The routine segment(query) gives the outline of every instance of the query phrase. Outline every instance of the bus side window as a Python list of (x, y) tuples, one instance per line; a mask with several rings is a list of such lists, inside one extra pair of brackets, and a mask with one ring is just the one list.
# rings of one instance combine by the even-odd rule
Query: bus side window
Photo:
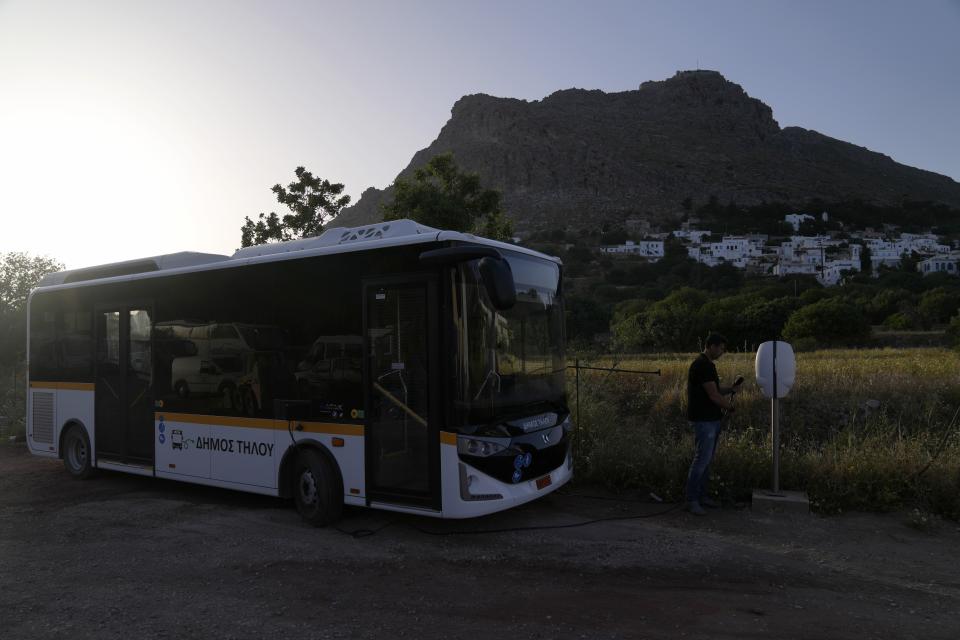
[(120, 367), (120, 323), (119, 312), (100, 312), (97, 317), (99, 332), (104, 338), (97, 341), (97, 350), (96, 361), (98, 365), (110, 365), (114, 367)]
[(40, 311), (34, 310), (31, 316), (30, 341), (30, 376), (34, 379), (45, 379), (54, 374), (57, 370), (55, 319), (55, 314), (51, 311)]
[(59, 357), (59, 366), (65, 378), (72, 380), (87, 380), (92, 374), (92, 354), (93, 350), (92, 313), (88, 311), (68, 311), (61, 314), (58, 331)]

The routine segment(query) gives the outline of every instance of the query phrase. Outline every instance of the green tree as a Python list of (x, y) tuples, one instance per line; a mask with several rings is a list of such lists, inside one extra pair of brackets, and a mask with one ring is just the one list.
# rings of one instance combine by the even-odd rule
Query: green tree
[(44, 275), (62, 270), (63, 265), (47, 257), (33, 256), (19, 251), (0, 255), (0, 363), (7, 365), (14, 365), (25, 351), (26, 317), (26, 302), (30, 292)]
[(885, 288), (875, 292), (871, 287), (871, 295), (865, 299), (863, 307), (868, 315), (869, 320), (876, 325), (882, 323), (894, 314), (903, 309), (905, 305), (913, 306), (915, 302), (915, 296), (909, 291), (899, 288)]
[(629, 317), (638, 315), (644, 312), (651, 304), (648, 300), (640, 299), (634, 299), (626, 300), (616, 304), (613, 308), (612, 322), (619, 322)]
[(903, 311), (895, 312), (884, 319), (883, 326), (889, 329), (900, 331), (914, 330), (923, 328), (922, 320), (913, 306), (905, 307)]
[(276, 195), (277, 201), (290, 209), (291, 213), (280, 216), (273, 212), (268, 214), (260, 213), (257, 223), (245, 216), (245, 222), (241, 228), (241, 246), (246, 247), (268, 243), (285, 241), (315, 235), (322, 231), (323, 225), (337, 216), (343, 208), (350, 203), (350, 196), (342, 195), (344, 188), (343, 183), (334, 183), (314, 175), (301, 166), (294, 169), (297, 180), (290, 182), (286, 188), (277, 183), (271, 189)]
[(393, 202), (384, 205), (384, 220), (409, 218), (425, 225), (437, 228), (472, 233), (500, 240), (509, 240), (512, 234), (512, 223), (504, 215), (501, 209), (501, 195), (499, 191), (483, 188), (478, 175), (462, 172), (455, 162), (451, 153), (434, 156), (426, 165), (415, 170), (413, 180), (397, 179), (393, 185), (395, 193)]
[(833, 346), (857, 344), (866, 340), (870, 334), (870, 326), (868, 320), (859, 308), (836, 299), (826, 299), (800, 308), (791, 314), (783, 330), (784, 339), (790, 341), (805, 339), (813, 339), (821, 346)]
[(957, 312), (960, 307), (960, 293), (955, 289), (950, 289), (943, 287), (938, 287), (923, 293), (918, 304), (918, 310), (926, 326), (947, 323)]
[(739, 318), (741, 331), (748, 343), (755, 345), (771, 339), (779, 339), (790, 316), (801, 305), (796, 297), (781, 297), (776, 299), (759, 301), (745, 308)]
[(697, 321), (697, 312), (708, 299), (708, 295), (700, 290), (684, 287), (672, 293), (663, 300), (653, 305), (647, 319), (646, 328), (650, 344), (658, 348), (669, 348), (680, 351), (699, 349), (698, 341), (701, 328)]
[(823, 300), (830, 299), (832, 296), (831, 292), (821, 287), (819, 288), (813, 288), (803, 291), (800, 295), (800, 300), (803, 305), (809, 305)]
[(682, 287), (643, 311), (627, 315), (632, 309), (628, 304), (618, 307), (617, 319), (611, 326), (615, 346), (622, 350), (635, 350), (649, 347), (664, 350), (668, 349), (681, 351), (697, 349), (700, 329), (697, 312), (709, 298), (705, 292), (688, 287)]
[(744, 342), (753, 341), (742, 329), (742, 314), (744, 309), (759, 301), (759, 297), (754, 294), (748, 293), (722, 297), (717, 297), (705, 303), (698, 311), (696, 325), (696, 335), (703, 337), (709, 332), (717, 332), (723, 334), (728, 340), (727, 349), (732, 350), (743, 347)]
[(612, 345), (615, 350), (631, 352), (645, 348), (650, 345), (645, 324), (645, 314), (637, 314), (628, 316), (611, 322), (610, 327), (613, 339)]

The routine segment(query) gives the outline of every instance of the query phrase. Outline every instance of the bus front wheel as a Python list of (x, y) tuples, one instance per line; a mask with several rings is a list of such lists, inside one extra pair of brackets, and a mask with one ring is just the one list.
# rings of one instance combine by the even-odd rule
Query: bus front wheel
[(297, 510), (306, 521), (316, 526), (325, 526), (334, 522), (340, 518), (343, 505), (343, 488), (342, 479), (336, 464), (328, 455), (312, 449), (305, 449), (298, 454), (293, 480), (293, 496)]
[(92, 460), (92, 454), (88, 436), (84, 428), (75, 424), (68, 428), (63, 440), (63, 458), (66, 469), (71, 476), (77, 479), (86, 479), (93, 473)]

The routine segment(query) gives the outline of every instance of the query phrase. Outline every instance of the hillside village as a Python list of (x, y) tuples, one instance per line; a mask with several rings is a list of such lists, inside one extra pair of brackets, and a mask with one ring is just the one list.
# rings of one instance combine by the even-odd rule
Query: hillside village
[[(680, 229), (654, 233), (641, 221), (628, 221), (627, 227), (643, 236), (643, 240), (627, 240), (621, 244), (600, 245), (600, 251), (611, 256), (635, 256), (654, 263), (665, 256), (665, 242), (671, 237), (682, 242), (690, 258), (710, 267), (728, 264), (754, 275), (784, 276), (796, 274), (815, 276), (823, 286), (833, 286), (842, 282), (845, 273), (862, 271), (867, 268), (875, 275), (880, 267), (897, 268), (905, 257), (917, 257), (917, 271), (924, 274), (941, 273), (956, 275), (960, 272), (960, 250), (942, 243), (935, 233), (898, 233), (889, 226), (880, 231), (871, 228), (846, 231), (841, 234), (798, 235), (804, 222), (816, 220), (812, 215), (799, 213), (786, 215), (783, 220), (797, 233), (775, 245), (768, 234), (722, 235), (718, 241), (710, 230), (696, 228), (696, 220), (683, 222)], [(830, 217), (825, 211), (819, 218), (825, 223)]]

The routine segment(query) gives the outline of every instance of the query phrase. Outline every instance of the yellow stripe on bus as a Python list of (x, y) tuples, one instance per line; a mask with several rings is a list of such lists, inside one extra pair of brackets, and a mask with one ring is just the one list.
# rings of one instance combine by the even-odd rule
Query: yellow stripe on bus
[(68, 382), (46, 382), (42, 381), (36, 382), (30, 381), (30, 388), (44, 389), (67, 390), (94, 391), (95, 386), (94, 383)]
[[(222, 426), (282, 430), (290, 428), (287, 421), (274, 419), (189, 414), (166, 412), (156, 412), (155, 416), (170, 422), (179, 422), (217, 426)], [(364, 430), (363, 425), (301, 421), (295, 421), (294, 430), (301, 432), (353, 436), (363, 436)], [(297, 425), (302, 425), (302, 429), (296, 430)]]
[(456, 445), (457, 443), (457, 437), (455, 433), (441, 431), (440, 434), (441, 444)]

